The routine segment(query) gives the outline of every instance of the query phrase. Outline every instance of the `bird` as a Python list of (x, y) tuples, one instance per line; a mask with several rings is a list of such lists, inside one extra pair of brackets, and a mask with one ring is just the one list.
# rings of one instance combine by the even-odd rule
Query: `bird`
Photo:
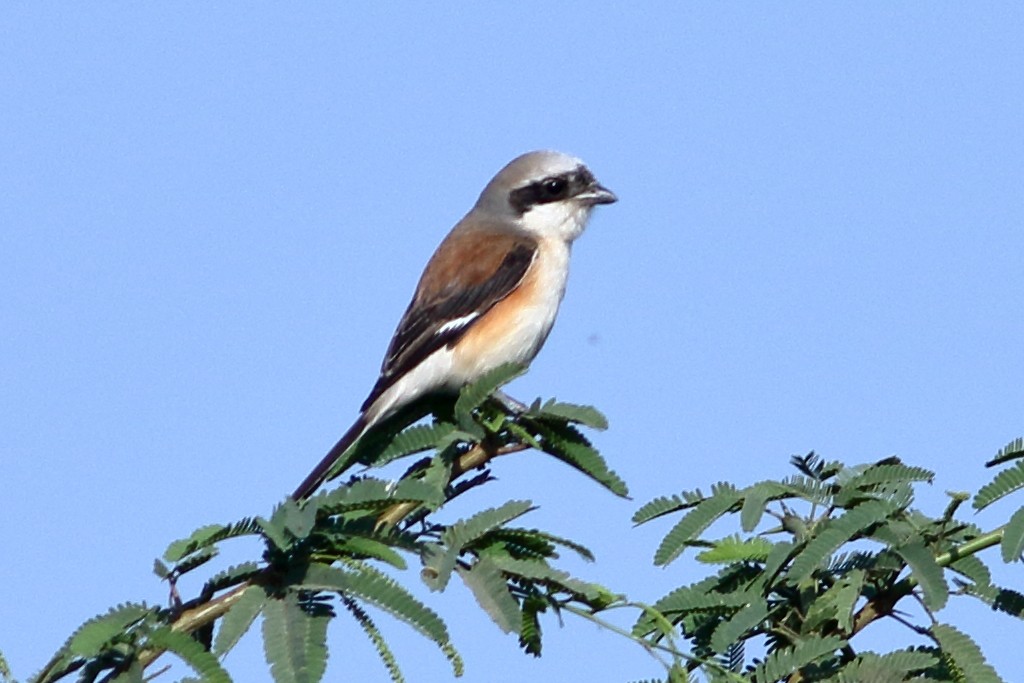
[(301, 501), (311, 496), (327, 479), (334, 464), (368, 431), (420, 397), (453, 392), (498, 367), (511, 363), (527, 366), (541, 349), (550, 332), (565, 292), (572, 244), (584, 231), (595, 206), (617, 202), (617, 196), (598, 181), (582, 160), (571, 155), (549, 150), (527, 152), (509, 162), (487, 183), (473, 207), (447, 234), (428, 262), (387, 349), (377, 381), (362, 405), (357, 419), (293, 493), (292, 500)]

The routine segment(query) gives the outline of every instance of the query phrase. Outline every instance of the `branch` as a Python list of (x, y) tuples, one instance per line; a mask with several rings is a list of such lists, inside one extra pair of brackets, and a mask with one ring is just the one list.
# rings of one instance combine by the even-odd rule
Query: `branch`
[[(449, 485), (468, 471), (484, 467), (487, 463), (497, 457), (529, 449), (527, 444), (516, 444), (499, 448), (483, 443), (477, 443), (468, 451), (457, 458), (453, 464), (449, 481)], [(404, 518), (414, 512), (422, 505), (418, 502), (403, 502), (386, 509), (378, 518), (374, 529), (378, 530), (394, 526)]]
[[(888, 590), (881, 592), (867, 602), (855, 615), (850, 635), (854, 636), (875, 620), (890, 615), (897, 602), (911, 593), (918, 583), (914, 576), (908, 576), (894, 585)], [(936, 563), (941, 567), (947, 567), (954, 562), (964, 557), (970, 556), (1000, 543), (1005, 531), (1005, 525), (988, 532), (936, 556)]]
[[(239, 599), (247, 588), (259, 582), (259, 576), (246, 581), (221, 595), (204, 602), (200, 601), (180, 612), (170, 623), (170, 628), (178, 632), (192, 633), (224, 616)], [(527, 444), (514, 444), (502, 447), (496, 447), (485, 444), (476, 444), (454, 461), (449, 483), (451, 483), (467, 472), (484, 466), (494, 458), (529, 449)], [(399, 503), (386, 510), (378, 519), (377, 528), (394, 525), (419, 507), (420, 503)], [(165, 650), (153, 649), (140, 652), (139, 661), (146, 668), (162, 655)], [(43, 681), (50, 670), (45, 668), (38, 678)]]

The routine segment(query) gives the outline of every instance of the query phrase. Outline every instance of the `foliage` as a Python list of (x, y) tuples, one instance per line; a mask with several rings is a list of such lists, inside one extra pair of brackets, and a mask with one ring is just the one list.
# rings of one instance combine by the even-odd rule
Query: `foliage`
[[(615, 599), (606, 590), (554, 568), (561, 547), (592, 559), (586, 547), (543, 531), (512, 525), (533, 508), (529, 501), (511, 501), (451, 523), (436, 518), (447, 502), (489, 481), (489, 462), (495, 457), (532, 447), (553, 456), (621, 496), (627, 489), (577, 427), (605, 428), (605, 418), (593, 408), (551, 401), (515, 413), (491, 395), (521, 370), (506, 366), (464, 388), (455, 405), (439, 408), (430, 424), (392, 424), (358, 443), (339, 462), (380, 467), (400, 459), (425, 453), (394, 482), (362, 474), (304, 501), (285, 500), (268, 515), (206, 526), (169, 545), (153, 571), (170, 585), (171, 603), (168, 609), (127, 603), (80, 626), (33, 682), (48, 683), (77, 673), (79, 681), (143, 682), (147, 666), (163, 653), (174, 653), (204, 681), (220, 683), (232, 680), (220, 662), (260, 618), (266, 658), (275, 682), (310, 683), (323, 679), (328, 655), (328, 623), (341, 614), (357, 621), (394, 681), (404, 680), (397, 661), (368, 609), (385, 611), (437, 645), (458, 676), (464, 667), (442, 619), (385, 570), (406, 570), (408, 557), (419, 557), (423, 578), (433, 590), (444, 590), (452, 573), (457, 573), (499, 628), (517, 634), (525, 651), (538, 656), (541, 650), (540, 614), (571, 606), (594, 612)], [(243, 536), (258, 539), (263, 549), (259, 559), (213, 573), (197, 597), (184, 603), (178, 598), (177, 582), (216, 558), (220, 544)], [(7, 677), (6, 663), (0, 658), (0, 676)]]
[[(455, 401), (416, 405), (356, 442), (334, 465), (345, 481), (304, 501), (285, 500), (267, 515), (205, 526), (170, 545), (153, 570), (171, 588), (168, 608), (126, 602), (80, 626), (33, 681), (48, 683), (76, 674), (80, 682), (140, 683), (151, 676), (146, 669), (163, 654), (176, 655), (201, 681), (221, 683), (231, 680), (221, 661), (259, 621), (268, 668), (278, 683), (315, 683), (326, 676), (330, 622), (337, 617), (354, 619), (394, 682), (406, 680), (373, 612), (385, 612), (437, 646), (458, 677), (464, 667), (442, 618), (395, 577), (417, 559), (420, 579), (433, 591), (444, 591), (457, 576), (500, 630), (516, 635), (523, 652), (539, 657), (543, 650), (542, 615), (572, 613), (630, 637), (662, 662), (669, 683), (704, 680), (714, 683), (963, 681), (997, 683), (1001, 680), (971, 636), (937, 617), (955, 598), (974, 599), (1012, 617), (1024, 618), (1024, 593), (994, 583), (980, 552), (998, 545), (1004, 562), (1020, 562), (1024, 548), (1024, 506), (1008, 512), (1005, 525), (987, 532), (957, 516), (965, 501), (981, 511), (1024, 489), (1024, 439), (1013, 440), (987, 464), (1001, 470), (974, 496), (952, 492), (946, 509), (935, 517), (915, 507), (915, 488), (933, 481), (934, 473), (892, 458), (853, 467), (810, 454), (792, 459), (795, 475), (745, 486), (724, 482), (653, 499), (634, 513), (638, 524), (669, 518), (673, 522), (653, 554), (654, 565), (669, 567), (688, 554), (714, 572), (697, 582), (675, 588), (651, 604), (638, 604), (556, 568), (559, 553), (568, 550), (589, 561), (594, 556), (580, 542), (517, 524), (534, 509), (530, 500), (492, 501), (459, 521), (441, 519), (447, 504), (489, 482), (494, 458), (533, 448), (560, 460), (617, 495), (627, 496), (626, 484), (612, 471), (581, 429), (606, 429), (606, 419), (594, 408), (550, 400), (514, 410), (494, 393), (521, 370), (503, 367), (465, 388)], [(260, 557), (210, 573), (198, 595), (185, 602), (178, 596), (178, 581), (215, 561), (222, 543), (245, 536), (260, 543)], [(857, 635), (882, 619), (907, 626), (909, 639), (885, 653), (857, 648)], [(613, 609), (639, 611), (632, 632), (623, 631), (602, 616)], [(412, 459), (395, 479), (373, 476), (384, 468)], [(14, 681), (0, 654), (0, 682)], [(719, 530), (734, 520), (738, 527), (723, 535)], [(352, 475), (355, 464), (372, 469)]]
[(0, 682), (4, 683), (8, 683), (13, 680), (9, 666), (1, 651), (0, 654)]
[[(640, 615), (632, 635), (673, 656), (668, 680), (673, 680), (672, 667), (703, 675), (708, 681), (737, 680), (752, 683), (811, 681), (845, 682), (960, 681), (991, 683), (1002, 681), (970, 636), (936, 618), (952, 596), (969, 596), (1016, 617), (1024, 618), (1024, 595), (992, 583), (991, 573), (977, 553), (1000, 544), (1004, 561), (1019, 562), (1024, 548), (1024, 508), (1018, 509), (1003, 527), (987, 532), (955, 516), (968, 494), (950, 493), (950, 503), (940, 516), (931, 516), (914, 507), (914, 487), (933, 481), (933, 472), (889, 458), (872, 464), (851, 467), (810, 454), (791, 460), (799, 473), (780, 481), (762, 481), (741, 489), (729, 483), (715, 484), (707, 495), (698, 490), (657, 498), (639, 509), (633, 519), (642, 524), (666, 516), (679, 516), (653, 555), (655, 565), (669, 565), (691, 548), (700, 549), (697, 560), (721, 566), (713, 576), (669, 592)], [(973, 507), (981, 509), (1020, 489), (1024, 450), (1019, 439), (1003, 449), (989, 465), (1008, 465), (974, 496)], [(928, 644), (879, 653), (856, 649), (853, 641), (866, 627), (880, 620), (896, 620)], [(715, 539), (708, 530), (737, 517), (741, 532)], [(752, 650), (765, 653), (762, 658), (747, 659)]]

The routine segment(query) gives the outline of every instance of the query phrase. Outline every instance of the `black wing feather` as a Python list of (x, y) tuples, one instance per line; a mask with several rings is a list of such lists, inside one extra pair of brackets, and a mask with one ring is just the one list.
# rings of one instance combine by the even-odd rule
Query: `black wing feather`
[[(430, 304), (417, 306), (415, 300), (408, 308), (399, 325), (387, 353), (379, 379), (361, 408), (364, 412), (389, 388), (406, 373), (442, 347), (454, 345), (482, 315), (512, 292), (530, 267), (536, 252), (535, 245), (518, 244), (508, 253), (492, 276), (473, 287), (457, 286), (441, 292)], [(475, 312), (480, 314), (463, 325), (442, 330), (446, 323), (468, 316)]]

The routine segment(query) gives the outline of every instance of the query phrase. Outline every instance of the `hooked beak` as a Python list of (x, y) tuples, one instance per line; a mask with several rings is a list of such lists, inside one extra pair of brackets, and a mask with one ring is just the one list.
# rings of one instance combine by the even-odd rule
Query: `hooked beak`
[(615, 203), (619, 200), (614, 193), (597, 182), (593, 182), (586, 190), (576, 196), (577, 199), (590, 206)]

